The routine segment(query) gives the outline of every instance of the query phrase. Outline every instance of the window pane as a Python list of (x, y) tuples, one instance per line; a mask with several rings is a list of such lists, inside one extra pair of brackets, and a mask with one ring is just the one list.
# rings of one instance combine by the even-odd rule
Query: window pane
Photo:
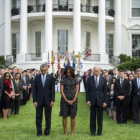
[(41, 57), (41, 32), (36, 32), (36, 57)]
[(132, 57), (137, 58), (135, 57), (140, 57), (140, 35), (132, 35)]
[(106, 52), (109, 56), (109, 57), (113, 56), (113, 34), (107, 34), (106, 37)]
[(132, 0), (132, 8), (140, 8), (140, 0)]
[(140, 8), (133, 8), (132, 11), (132, 16), (135, 17), (140, 17)]
[(89, 49), (90, 47), (90, 32), (86, 32), (86, 49)]
[(58, 50), (60, 54), (65, 54), (66, 52), (67, 50), (68, 52), (68, 30), (59, 30), (58, 33)]

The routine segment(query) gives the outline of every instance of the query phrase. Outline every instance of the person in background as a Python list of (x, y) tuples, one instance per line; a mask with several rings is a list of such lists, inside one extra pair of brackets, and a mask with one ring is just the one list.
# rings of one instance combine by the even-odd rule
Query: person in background
[(3, 85), (2, 78), (0, 78), (0, 113), (2, 113), (1, 102), (2, 93)]
[(15, 92), (14, 106), (14, 114), (19, 114), (20, 99), (21, 96), (23, 96), (23, 84), (20, 79), (20, 75), (21, 74), (17, 73), (15, 75), (15, 80), (13, 81)]
[(11, 84), (10, 75), (7, 71), (4, 75), (3, 80), (3, 84), (2, 99), (2, 108), (3, 118), (6, 119), (7, 119), (8, 111), (9, 108), (10, 110), (11, 106), (11, 100), (10, 100), (12, 96), (11, 95), (11, 90), (12, 92)]
[(114, 84), (111, 84), (110, 92), (109, 96), (110, 96), (109, 100), (110, 98), (110, 107), (111, 115), (114, 121), (115, 119), (116, 121), (116, 110), (115, 99), (114, 88)]
[(126, 124), (127, 122), (128, 117), (127, 113), (127, 109), (126, 109), (128, 106), (128, 95), (130, 91), (130, 84), (128, 80), (126, 78), (125, 80), (125, 75), (124, 71), (120, 71), (120, 79), (117, 79), (114, 86), (114, 90), (116, 101), (116, 109), (117, 123), (119, 124), (123, 123)]
[(139, 116), (140, 102), (140, 68), (139, 68), (136, 70), (137, 78), (135, 78), (132, 82), (132, 89), (133, 103), (133, 112), (134, 120), (134, 124), (138, 124), (139, 122)]

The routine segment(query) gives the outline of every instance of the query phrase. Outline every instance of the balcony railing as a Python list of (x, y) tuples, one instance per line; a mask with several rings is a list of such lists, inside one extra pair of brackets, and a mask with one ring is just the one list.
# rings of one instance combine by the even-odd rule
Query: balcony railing
[(41, 5), (28, 5), (28, 13), (32, 13), (41, 12), (45, 12), (45, 4)]
[(28, 53), (30, 54), (26, 54), (25, 57), (25, 61), (41, 61), (42, 59), (42, 54), (40, 53)]
[[(65, 5), (53, 4), (53, 9), (51, 10), (58, 12), (56, 11), (61, 12), (61, 11), (64, 12), (73, 12), (74, 9), (72, 4)], [(45, 12), (45, 4), (41, 5), (28, 5), (27, 9), (28, 13), (44, 12)], [(85, 5), (81, 5), (81, 12), (90, 13), (94, 13), (98, 14), (98, 6)], [(11, 11), (12, 16), (20, 15), (20, 8), (13, 8)], [(106, 15), (114, 17), (115, 13), (116, 12), (112, 9), (106, 8)]]
[(98, 8), (97, 11), (94, 11), (94, 6), (86, 5), (81, 5), (81, 12), (92, 13), (98, 13)]
[(115, 66), (118, 66), (120, 63), (120, 58), (116, 56), (112, 56), (110, 59), (110, 63)]
[(55, 12), (59, 11), (62, 12), (60, 11), (71, 12), (73, 11), (73, 5), (71, 4), (65, 5), (53, 4), (53, 11), (57, 11)]
[(8, 67), (16, 62), (16, 60), (12, 55), (8, 55), (6, 56), (5, 67)]
[(83, 59), (86, 61), (98, 61), (99, 63), (100, 59), (100, 54), (91, 54), (91, 56), (88, 56)]

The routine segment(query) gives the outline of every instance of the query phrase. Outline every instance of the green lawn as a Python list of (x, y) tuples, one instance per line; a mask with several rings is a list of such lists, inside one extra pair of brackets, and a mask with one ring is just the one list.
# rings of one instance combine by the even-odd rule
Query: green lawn
[[(124, 125), (119, 125), (114, 121), (110, 118), (104, 114), (103, 135), (101, 136), (90, 137), (89, 126), (89, 109), (86, 103), (85, 102), (85, 94), (81, 92), (78, 96), (78, 103), (79, 101), (78, 107), (77, 124), (76, 122), (75, 135), (72, 137), (70, 134), (70, 118), (68, 121), (68, 135), (64, 136), (63, 132), (62, 123), (62, 119), (59, 115), (60, 105), (60, 93), (56, 93), (56, 100), (52, 113), (52, 127), (50, 136), (41, 136), (40, 138), (36, 137), (35, 115), (35, 110), (32, 101), (28, 102), (27, 106), (22, 106), (20, 109), (20, 114), (18, 115), (12, 115), (12, 117), (7, 120), (2, 120), (4, 119), (0, 118), (0, 140), (41, 140), (45, 139), (58, 140), (71, 140), (69, 139), (78, 140), (89, 140), (93, 139), (100, 140), (140, 140), (140, 125), (135, 125), (134, 126), (133, 121), (128, 122), (128, 124)], [(43, 122), (43, 131), (44, 129), (44, 120)]]

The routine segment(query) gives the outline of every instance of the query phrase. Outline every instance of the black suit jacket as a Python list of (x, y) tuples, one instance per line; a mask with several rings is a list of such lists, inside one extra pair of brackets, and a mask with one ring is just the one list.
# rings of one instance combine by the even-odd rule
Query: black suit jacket
[(42, 105), (43, 103), (43, 98), (45, 98), (45, 100), (46, 104), (47, 104), (49, 105), (51, 101), (55, 101), (55, 86), (54, 81), (52, 76), (48, 74), (46, 75), (46, 79), (44, 87), (43, 87), (41, 78), (41, 74), (40, 74), (36, 76), (34, 81), (33, 88), (33, 102), (38, 102), (38, 105)]
[(138, 92), (139, 93), (140, 93), (140, 89), (138, 89), (137, 80), (137, 78), (135, 78), (132, 82), (132, 92), (131, 90), (132, 96), (136, 96)]
[(117, 80), (116, 81), (114, 85), (114, 91), (116, 99), (118, 100), (118, 98), (116, 97), (121, 96), (125, 96), (125, 99), (127, 99), (130, 91), (130, 84), (128, 80), (126, 79), (124, 79), (122, 86), (122, 88), (120, 84), (120, 79), (119, 79)]
[(107, 103), (107, 83), (105, 78), (101, 76), (100, 75), (99, 84), (97, 88), (96, 87), (94, 77), (95, 76), (92, 76), (88, 78), (87, 81), (87, 90), (86, 99), (87, 103), (89, 100), (93, 106), (95, 103), (95, 101), (97, 101), (97, 105), (100, 107), (102, 107), (103, 103)]

